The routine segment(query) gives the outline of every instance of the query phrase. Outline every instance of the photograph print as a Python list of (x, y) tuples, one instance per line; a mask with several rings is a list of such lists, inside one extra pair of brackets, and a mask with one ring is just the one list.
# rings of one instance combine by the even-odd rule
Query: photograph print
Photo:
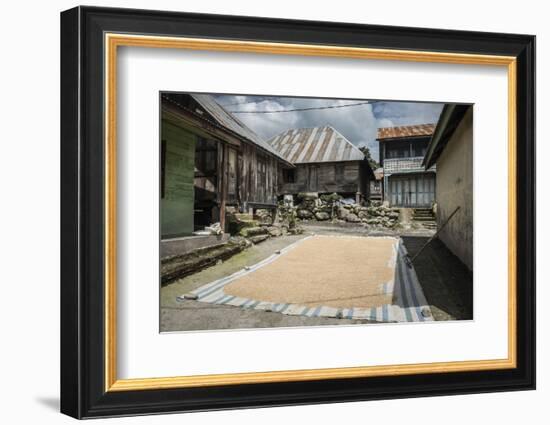
[(392, 100), (315, 98), (205, 93), (160, 92), (159, 182), (160, 234), (160, 332), (405, 323), (464, 320), (473, 320), (473, 105)]

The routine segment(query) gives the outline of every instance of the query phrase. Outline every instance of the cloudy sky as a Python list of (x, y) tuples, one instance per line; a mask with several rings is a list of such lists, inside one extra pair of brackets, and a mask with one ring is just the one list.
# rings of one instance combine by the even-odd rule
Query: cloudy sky
[(374, 158), (378, 161), (378, 144), (375, 140), (378, 127), (432, 123), (436, 123), (442, 108), (443, 104), (402, 102), (374, 101), (362, 105), (338, 108), (304, 111), (297, 111), (281, 113), (249, 113), (261, 111), (274, 111), (355, 104), (365, 102), (361, 100), (317, 99), (305, 98), (229, 95), (215, 95), (216, 99), (226, 110), (230, 111), (254, 131), (267, 140), (276, 135), (291, 128), (314, 127), (328, 125), (332, 126), (358, 147), (368, 146)]

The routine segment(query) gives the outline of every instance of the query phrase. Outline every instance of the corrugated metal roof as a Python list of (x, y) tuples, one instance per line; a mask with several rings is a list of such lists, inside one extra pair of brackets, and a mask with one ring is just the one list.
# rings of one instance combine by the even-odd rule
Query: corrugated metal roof
[(431, 136), (435, 129), (435, 124), (422, 124), (418, 125), (401, 126), (380, 128), (378, 130), (377, 138), (378, 140), (394, 138), (416, 137), (419, 136)]
[(311, 128), (291, 129), (276, 136), (269, 140), (270, 145), (275, 149), (289, 162), (294, 163), (310, 163), (363, 160), (364, 156), (362, 152), (348, 140), (336, 130), (329, 126)]
[(217, 103), (212, 96), (204, 94), (190, 94), (194, 99), (222, 126), (227, 128), (257, 145), (281, 159), (285, 160), (285, 158), (267, 142), (249, 128), (243, 123)]

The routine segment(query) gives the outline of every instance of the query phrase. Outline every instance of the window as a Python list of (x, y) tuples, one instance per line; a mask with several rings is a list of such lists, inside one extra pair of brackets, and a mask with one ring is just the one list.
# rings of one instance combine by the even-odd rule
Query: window
[(284, 169), (283, 172), (283, 179), (284, 183), (295, 183), (295, 170), (293, 169)]
[(418, 146), (414, 146), (414, 156), (417, 157), (422, 157), (425, 155), (426, 151), (426, 147), (421, 145), (416, 145)]

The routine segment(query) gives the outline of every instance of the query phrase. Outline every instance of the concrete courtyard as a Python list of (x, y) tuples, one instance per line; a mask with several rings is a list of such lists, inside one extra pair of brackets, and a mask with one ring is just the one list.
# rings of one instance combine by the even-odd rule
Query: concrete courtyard
[[(304, 234), (272, 238), (250, 248), (221, 263), (197, 273), (178, 280), (161, 288), (160, 323), (162, 332), (225, 329), (236, 329), (376, 323), (384, 320), (374, 320), (370, 317), (354, 318), (344, 310), (345, 315), (334, 317), (310, 317), (300, 314), (283, 314), (270, 309), (262, 310), (177, 298), (197, 290), (207, 284), (253, 266), (285, 248), (313, 235), (347, 236), (349, 240), (365, 243), (350, 252), (348, 264), (340, 264), (346, 260), (346, 254), (339, 251), (340, 257), (332, 255), (335, 264), (327, 264), (331, 256), (326, 250), (341, 248), (330, 244), (339, 238), (324, 238), (324, 244), (317, 247), (325, 251), (316, 258), (314, 251), (306, 253), (304, 264), (297, 264), (289, 255), (287, 264), (275, 262), (257, 271), (257, 279), (251, 274), (228, 285), (225, 290), (240, 296), (255, 296), (267, 301), (270, 296), (274, 302), (288, 297), (288, 302), (295, 300), (306, 302), (314, 295), (313, 304), (330, 304), (329, 299), (334, 296), (329, 285), (323, 285), (323, 276), (330, 273), (332, 268), (338, 269), (338, 263), (343, 270), (352, 270), (355, 264), (358, 273), (365, 273), (366, 269), (358, 270), (369, 261), (358, 253), (366, 249), (367, 238), (349, 238), (349, 236), (365, 236), (379, 244), (388, 238), (374, 238), (378, 236), (400, 236), (407, 251), (412, 257), (431, 235), (430, 231), (416, 230), (400, 235), (395, 232), (373, 233), (361, 226), (313, 223), (304, 225)], [(415, 261), (414, 267), (421, 289), (431, 312), (430, 320), (459, 320), (472, 318), (472, 274), (439, 240), (434, 240)], [(293, 290), (291, 279), (298, 273), (301, 284), (308, 284), (308, 268), (318, 269), (317, 278), (320, 290), (316, 292), (314, 287)], [(387, 302), (387, 295), (375, 292), (380, 282), (373, 280), (368, 296), (374, 296), (370, 301), (354, 302), (358, 306)], [(269, 281), (279, 275), (282, 286), (276, 289), (270, 288)], [(329, 275), (325, 284), (335, 280), (335, 275)], [(351, 295), (357, 288), (352, 285), (347, 289)], [(376, 251), (371, 251), (369, 257), (376, 256)], [(291, 273), (284, 278), (285, 269)], [(347, 279), (353, 280), (351, 273)], [(309, 256), (311, 265), (306, 262)], [(269, 269), (274, 263), (276, 268)]]

